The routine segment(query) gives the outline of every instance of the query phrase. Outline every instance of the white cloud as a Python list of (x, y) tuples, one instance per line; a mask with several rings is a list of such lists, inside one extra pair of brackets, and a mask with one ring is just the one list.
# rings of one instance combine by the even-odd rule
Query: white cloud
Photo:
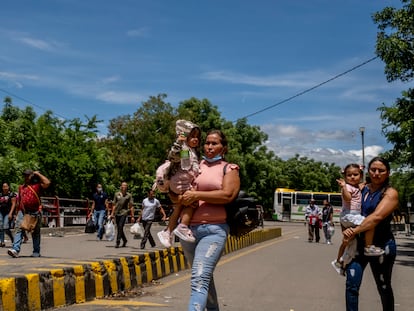
[(315, 75), (320, 75), (320, 73), (312, 72), (307, 72), (290, 74), (282, 75), (260, 76), (255, 76), (246, 74), (229, 72), (223, 71), (211, 71), (200, 74), (202, 79), (211, 80), (222, 81), (234, 84), (242, 84), (263, 87), (302, 87), (300, 88), (309, 87), (315, 85)]
[(117, 104), (136, 104), (143, 100), (143, 96), (139, 94), (131, 92), (121, 92), (111, 91), (107, 91), (105, 92), (97, 93), (96, 98), (105, 102)]
[(106, 85), (106, 84), (110, 84), (116, 82), (120, 80), (120, 76), (118, 75), (113, 75), (115, 76), (111, 76), (109, 77), (103, 78), (101, 82)]
[[(265, 125), (260, 128), (268, 135), (268, 140), (265, 145), (279, 157), (286, 160), (297, 155), (318, 161), (330, 163), (334, 163), (342, 168), (349, 163), (357, 163), (362, 164), (362, 149), (353, 149), (345, 150), (341, 147), (347, 142), (356, 139), (345, 130), (325, 131), (327, 130), (311, 130), (293, 125)], [(382, 146), (375, 145), (365, 146), (365, 164), (367, 165), (368, 161), (375, 156), (384, 151)]]
[(23, 88), (24, 84), (24, 81), (36, 81), (40, 78), (34, 75), (23, 74), (19, 74), (10, 72), (0, 72), (0, 80), (5, 81), (10, 84), (19, 89)]
[(149, 29), (146, 27), (140, 27), (142, 28), (128, 30), (127, 33), (126, 33), (128, 37), (147, 37), (149, 34)]

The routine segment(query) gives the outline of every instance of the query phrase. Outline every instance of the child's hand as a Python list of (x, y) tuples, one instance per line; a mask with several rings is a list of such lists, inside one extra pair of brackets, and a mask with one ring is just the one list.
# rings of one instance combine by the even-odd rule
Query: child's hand
[(177, 138), (178, 141), (186, 141), (187, 139), (186, 135), (184, 133), (180, 133), (180, 134)]
[(346, 183), (345, 180), (341, 179), (338, 179), (336, 180), (341, 188), (345, 187)]

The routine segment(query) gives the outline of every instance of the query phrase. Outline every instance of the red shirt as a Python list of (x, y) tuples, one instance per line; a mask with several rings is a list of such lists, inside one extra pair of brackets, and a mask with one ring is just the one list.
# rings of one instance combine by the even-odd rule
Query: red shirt
[(42, 188), (40, 183), (35, 183), (37, 184), (25, 185), (21, 185), (19, 188), (19, 195), (20, 203), (19, 208), (20, 210), (24, 210), (32, 212), (37, 211), (39, 210), (40, 202), (40, 192)]

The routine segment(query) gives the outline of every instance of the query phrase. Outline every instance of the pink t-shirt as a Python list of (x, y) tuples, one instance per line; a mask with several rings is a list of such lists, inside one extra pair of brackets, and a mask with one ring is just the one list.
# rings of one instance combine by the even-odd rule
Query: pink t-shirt
[(361, 208), (361, 193), (360, 189), (349, 184), (346, 184), (346, 189), (351, 195), (351, 200), (350, 202), (342, 201), (343, 210), (350, 211), (354, 214), (356, 213), (354, 212), (360, 212)]
[[(222, 184), (224, 175), (223, 172), (224, 166), (228, 163), (224, 161), (220, 161), (212, 163), (202, 160), (200, 164), (200, 173), (195, 180), (195, 189), (202, 191), (222, 190)], [(200, 201), (199, 206), (194, 210), (191, 225), (204, 224), (206, 223), (211, 224), (219, 224), (226, 223), (226, 213), (224, 204), (212, 204), (204, 201)], [(226, 168), (226, 172), (233, 170), (239, 170), (239, 166), (235, 164), (228, 164)]]

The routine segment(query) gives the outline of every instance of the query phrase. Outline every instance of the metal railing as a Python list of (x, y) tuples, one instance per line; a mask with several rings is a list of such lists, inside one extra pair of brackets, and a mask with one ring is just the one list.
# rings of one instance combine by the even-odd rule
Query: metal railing
[(88, 216), (90, 212), (89, 199), (78, 199), (60, 198), (56, 196), (54, 197), (41, 197), (41, 200), (43, 208), (43, 218), (42, 220), (43, 226), (56, 227), (61, 227), (77, 225), (85, 225)]

